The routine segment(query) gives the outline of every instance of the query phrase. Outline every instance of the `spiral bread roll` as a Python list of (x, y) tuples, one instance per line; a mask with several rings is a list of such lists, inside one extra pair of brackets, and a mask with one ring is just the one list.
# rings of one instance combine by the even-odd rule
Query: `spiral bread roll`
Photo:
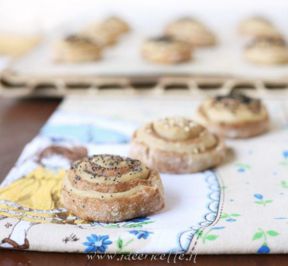
[(226, 153), (226, 149), (224, 143), (216, 136), (210, 133), (207, 129), (193, 121), (182, 117), (172, 117), (158, 120), (147, 124), (135, 132), (132, 139), (130, 151), (130, 156), (140, 160), (150, 167), (161, 172), (174, 173), (189, 173), (201, 171), (220, 164), (224, 160)]
[(213, 132), (221, 136), (232, 138), (246, 138), (258, 135), (265, 132), (269, 129), (269, 120), (268, 113), (265, 107), (259, 99), (251, 98), (240, 93), (233, 92), (229, 94), (212, 98), (205, 101), (198, 109), (196, 118), (200, 123), (209, 128)]
[(159, 37), (152, 38), (145, 41), (142, 47), (142, 55), (144, 59), (151, 62), (161, 64), (175, 64), (191, 60), (192, 50), (191, 46), (186, 43), (182, 41), (175, 40), (175, 39), (169, 36), (161, 36)]
[(81, 35), (86, 36), (92, 40), (96, 43), (101, 47), (103, 48), (116, 44), (118, 40), (119, 34), (113, 30), (110, 30), (105, 26), (101, 23), (94, 23), (89, 25), (81, 31)]
[(264, 17), (260, 16), (253, 16), (242, 21), (239, 26), (239, 30), (240, 34), (250, 37), (281, 37), (281, 33), (279, 31), (271, 21)]
[(206, 26), (200, 22), (193, 18), (187, 17), (183, 17), (167, 25), (165, 32), (168, 35), (173, 37), (178, 40), (184, 41), (188, 43), (194, 47), (203, 47), (214, 46), (216, 43), (216, 38), (212, 31)]
[(95, 155), (91, 157), (87, 157), (74, 163), (64, 179), (61, 200), (65, 208), (81, 218), (88, 221), (111, 222), (117, 222), (151, 214), (158, 211), (164, 207), (163, 186), (159, 175), (155, 170), (151, 170), (138, 160), (134, 160), (129, 158), (113, 155)]
[(118, 35), (121, 35), (129, 32), (130, 31), (130, 27), (128, 23), (121, 18), (116, 16), (112, 16), (107, 18), (102, 22), (102, 27), (108, 30), (109, 31), (113, 32)]
[(245, 50), (245, 55), (246, 59), (253, 63), (257, 64), (268, 65), (279, 65), (288, 63), (288, 48), (287, 44), (285, 40), (280, 38), (264, 37), (266, 38), (257, 38), (251, 41), (248, 45)]
[(60, 62), (74, 63), (83, 62), (96, 61), (100, 59), (102, 54), (101, 47), (91, 39), (87, 37), (79, 35), (70, 35), (65, 38), (57, 43), (55, 47), (55, 61)]

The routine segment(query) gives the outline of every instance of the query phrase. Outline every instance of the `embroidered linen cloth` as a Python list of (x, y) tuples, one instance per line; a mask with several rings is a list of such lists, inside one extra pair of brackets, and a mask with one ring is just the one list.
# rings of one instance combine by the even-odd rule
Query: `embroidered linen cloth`
[(170, 96), (139, 98), (132, 96), (120, 98), (69, 97), (52, 116), (39, 133), (24, 149), (20, 157), (0, 187), (0, 247), (46, 251), (73, 252), (166, 253), (286, 253), (288, 249), (287, 243), (288, 235), (288, 105), (286, 101), (266, 101), (271, 117), (271, 131), (263, 136), (246, 140), (231, 140), (226, 143), (234, 152), (229, 161), (216, 169), (194, 174), (180, 175), (161, 174), (165, 190), (166, 208), (157, 214), (119, 223), (88, 223), (66, 212), (59, 202), (62, 179), (66, 169), (70, 167), (69, 155), (67, 149), (71, 151), (77, 147), (86, 147), (89, 154), (104, 153), (127, 155), (131, 134), (140, 125), (147, 121), (160, 117), (172, 115), (192, 116), (199, 102), (187, 98)]

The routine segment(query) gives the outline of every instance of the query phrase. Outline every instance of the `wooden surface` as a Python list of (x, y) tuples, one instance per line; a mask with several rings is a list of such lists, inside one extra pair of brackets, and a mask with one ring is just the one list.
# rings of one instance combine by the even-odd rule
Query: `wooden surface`
[[(16, 100), (0, 98), (0, 181), (2, 180), (13, 165), (20, 154), (25, 144), (33, 138), (60, 102), (59, 100), (42, 100), (36, 99)], [(93, 259), (89, 261), (85, 254), (75, 254), (47, 253), (20, 251), (16, 251), (0, 249), (0, 266), (29, 265), (53, 266), (76, 265), (107, 265), (111, 266), (129, 265), (139, 265), (143, 266), (150, 265), (167, 265), (167, 257), (162, 260), (156, 260), (152, 257), (149, 257), (145, 260), (135, 261), (130, 257), (122, 258), (119, 256), (111, 260), (101, 260)], [(288, 256), (284, 255), (232, 255), (202, 256), (198, 255), (196, 259), (196, 265), (220, 265), (247, 266), (249, 265), (274, 266), (288, 265)], [(194, 261), (188, 261), (188, 256), (184, 260), (177, 259), (177, 264), (182, 265), (191, 265)], [(170, 257), (170, 264), (174, 264), (174, 257)]]

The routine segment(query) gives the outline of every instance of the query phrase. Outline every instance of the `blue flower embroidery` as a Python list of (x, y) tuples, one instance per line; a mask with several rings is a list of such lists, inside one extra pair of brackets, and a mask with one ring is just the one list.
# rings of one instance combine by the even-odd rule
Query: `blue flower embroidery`
[(220, 218), (225, 220), (227, 222), (236, 222), (238, 217), (240, 217), (240, 214), (238, 213), (229, 213), (231, 214), (226, 213), (222, 213), (221, 217)]
[(263, 195), (261, 194), (254, 194), (254, 197), (259, 200), (262, 200), (263, 199)]
[(273, 201), (274, 200), (264, 198), (264, 195), (257, 193), (258, 194), (254, 194), (254, 196), (257, 200), (254, 202), (259, 205), (266, 206), (268, 204), (272, 203)]
[(258, 241), (262, 241), (262, 243), (260, 247), (258, 248), (257, 253), (260, 254), (266, 254), (270, 253), (270, 249), (268, 245), (268, 241), (270, 237), (276, 237), (280, 234), (277, 231), (273, 230), (263, 230), (262, 228), (258, 228), (258, 229), (254, 234), (252, 238), (253, 242), (254, 240)]
[(257, 251), (258, 254), (266, 254), (270, 253), (270, 249), (265, 242)]
[(241, 163), (236, 163), (235, 165), (237, 169), (238, 172), (240, 173), (244, 173), (249, 170), (250, 170), (251, 166), (249, 164)]
[(83, 245), (86, 246), (87, 246), (84, 252), (87, 253), (93, 253), (97, 252), (101, 253), (105, 253), (109, 245), (112, 244), (112, 241), (110, 240), (108, 235), (98, 235), (92, 234), (86, 238), (88, 242), (84, 242)]
[(221, 230), (225, 228), (224, 226), (215, 226), (211, 228), (214, 230)]
[(237, 220), (233, 218), (229, 218), (225, 220), (228, 222), (236, 222)]
[(147, 239), (152, 232), (147, 231), (143, 230), (131, 230), (128, 232), (136, 236), (138, 240), (139, 239)]
[(141, 222), (145, 222), (151, 219), (147, 217), (137, 217), (139, 218), (135, 218), (128, 221), (129, 222), (135, 222), (133, 223)]
[(283, 155), (284, 159), (288, 159), (288, 150), (284, 150), (286, 151), (283, 151)]

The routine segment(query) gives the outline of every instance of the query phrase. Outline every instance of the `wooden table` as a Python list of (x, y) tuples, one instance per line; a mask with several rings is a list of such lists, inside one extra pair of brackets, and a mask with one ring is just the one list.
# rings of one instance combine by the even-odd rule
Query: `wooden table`
[[(60, 100), (26, 99), (20, 100), (6, 99), (0, 98), (0, 181), (2, 180), (13, 165), (20, 154), (25, 144), (33, 138), (61, 101)], [(16, 251), (0, 249), (0, 266), (29, 265), (53, 266), (78, 265), (131, 265), (162, 265), (167, 264), (167, 260), (151, 260), (151, 257), (145, 260), (139, 261), (129, 261), (129, 257), (121, 261), (120, 256), (111, 260), (97, 260), (95, 259), (89, 262), (85, 254), (75, 254), (47, 253), (20, 251)], [(288, 265), (288, 256), (282, 255), (219, 255), (215, 256), (209, 255), (204, 256), (197, 256), (196, 261), (196, 265), (236, 265), (247, 266), (249, 265), (274, 266)], [(183, 261), (177, 260), (177, 263), (183, 265), (193, 264), (193, 261)], [(172, 260), (169, 264), (174, 264)]]

